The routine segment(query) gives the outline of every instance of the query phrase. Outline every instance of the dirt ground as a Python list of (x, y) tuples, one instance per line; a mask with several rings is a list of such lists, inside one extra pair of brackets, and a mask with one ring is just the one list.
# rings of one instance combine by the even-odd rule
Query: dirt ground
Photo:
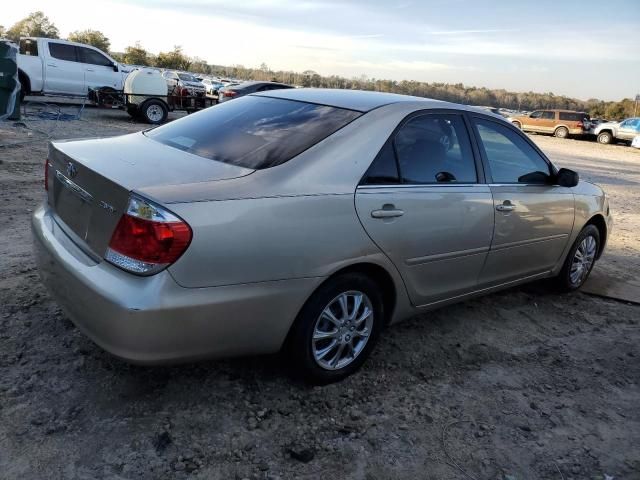
[[(77, 330), (40, 285), (31, 252), (30, 214), (43, 196), (43, 166), (46, 155), (46, 136), (33, 130), (49, 131), (53, 138), (116, 135), (145, 128), (129, 120), (124, 112), (88, 110), (77, 121), (27, 121), (32, 130), (0, 123), (0, 144), (29, 140), (20, 146), (0, 147), (0, 479), (315, 479), (603, 479), (640, 479), (640, 306), (578, 293), (559, 296), (542, 283), (510, 290), (436, 311), (389, 328), (362, 371), (339, 384), (313, 388), (294, 382), (286, 375), (278, 357), (247, 358), (173, 367), (142, 368), (128, 365), (103, 352)], [(537, 136), (532, 137), (558, 164), (578, 170), (583, 178), (602, 184), (609, 194), (616, 224), (605, 255), (595, 268), (606, 275), (633, 281), (640, 273), (640, 151), (590, 142)]]

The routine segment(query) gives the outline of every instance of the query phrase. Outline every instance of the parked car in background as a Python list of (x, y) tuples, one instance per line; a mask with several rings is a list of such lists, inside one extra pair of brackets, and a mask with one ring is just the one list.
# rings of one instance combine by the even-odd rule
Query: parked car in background
[(567, 110), (537, 110), (528, 115), (516, 116), (510, 117), (509, 120), (517, 127), (524, 131), (551, 134), (559, 138), (567, 138), (571, 135), (583, 135), (588, 132), (589, 126), (588, 122), (590, 118), (587, 113)]
[(217, 96), (218, 94), (218, 90), (225, 85), (221, 82), (214, 80), (206, 78), (201, 82), (205, 87), (206, 94), (210, 96)]
[(86, 96), (90, 89), (107, 88), (114, 90), (122, 90), (126, 76), (132, 69), (122, 65), (108, 55), (93, 46), (64, 40), (46, 38), (26, 37), (19, 40), (19, 53), (17, 57), (19, 79), (21, 86), (21, 96), (30, 95), (55, 95)]
[(189, 73), (167, 70), (162, 73), (167, 83), (169, 95), (192, 96), (205, 96), (206, 89), (204, 84), (197, 80), (195, 76)]
[(388, 324), (437, 307), (537, 279), (552, 278), (563, 290), (575, 290), (584, 283), (605, 246), (612, 222), (607, 197), (600, 187), (578, 180), (578, 173), (556, 167), (528, 137), (504, 120), (474, 108), (421, 98), (374, 92), (321, 89), (281, 89), (243, 97), (147, 131), (111, 138), (51, 142), (45, 168), (46, 198), (32, 217), (36, 261), (45, 285), (80, 329), (106, 350), (133, 362), (148, 363), (284, 351), (291, 366), (311, 382), (324, 383), (342, 379), (361, 366)]
[(636, 117), (626, 119), (621, 122), (612, 122), (602, 123), (595, 128), (593, 132), (597, 137), (597, 141), (602, 144), (609, 144), (615, 141), (620, 140), (627, 142), (631, 142), (635, 136), (640, 135), (640, 118)]
[(252, 81), (248, 81), (235, 85), (229, 85), (219, 90), (218, 102), (222, 102), (247, 95), (253, 93), (262, 92), (271, 90), (288, 89), (294, 88), (293, 86), (281, 83), (274, 82)]

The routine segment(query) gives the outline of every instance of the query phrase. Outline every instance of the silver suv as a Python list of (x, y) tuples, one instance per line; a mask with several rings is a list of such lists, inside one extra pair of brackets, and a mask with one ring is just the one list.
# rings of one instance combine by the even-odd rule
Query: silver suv
[(640, 117), (635, 117), (626, 119), (621, 122), (608, 122), (598, 125), (593, 132), (596, 136), (599, 143), (604, 144), (610, 144), (617, 140), (622, 140), (630, 143), (636, 136), (640, 135)]

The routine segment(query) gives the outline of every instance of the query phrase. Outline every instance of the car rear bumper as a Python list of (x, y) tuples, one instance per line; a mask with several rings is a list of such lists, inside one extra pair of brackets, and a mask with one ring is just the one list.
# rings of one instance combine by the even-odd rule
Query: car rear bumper
[(279, 350), (297, 313), (310, 294), (322, 280), (314, 278), (265, 282), (210, 288), (181, 288), (166, 270), (149, 277), (140, 277), (129, 274), (104, 261), (96, 262), (84, 253), (60, 228), (48, 206), (43, 205), (34, 212), (32, 223), (35, 256), (43, 283), (78, 328), (105, 350), (130, 362), (144, 364), (171, 363), (214, 357), (269, 353)]

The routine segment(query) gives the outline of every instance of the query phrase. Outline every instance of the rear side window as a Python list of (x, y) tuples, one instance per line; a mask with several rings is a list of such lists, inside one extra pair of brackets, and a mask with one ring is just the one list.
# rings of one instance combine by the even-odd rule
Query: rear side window
[(456, 182), (461, 183), (477, 183), (475, 164), (467, 131), (461, 116), (452, 114), (429, 114), (410, 119), (397, 133), (395, 139), (395, 148), (397, 155), (399, 168), (403, 183), (420, 184)]
[(282, 164), (316, 144), (360, 116), (361, 112), (295, 101), (255, 96), (246, 96), (205, 110), (146, 132), (146, 136), (169, 146), (206, 158), (251, 169), (264, 169)]
[(583, 112), (559, 112), (559, 119), (565, 121), (580, 121), (589, 120), (589, 115)]
[(61, 60), (77, 62), (76, 51), (76, 47), (72, 45), (64, 44), (53, 42), (49, 42), (49, 49), (50, 55), (54, 58)]

